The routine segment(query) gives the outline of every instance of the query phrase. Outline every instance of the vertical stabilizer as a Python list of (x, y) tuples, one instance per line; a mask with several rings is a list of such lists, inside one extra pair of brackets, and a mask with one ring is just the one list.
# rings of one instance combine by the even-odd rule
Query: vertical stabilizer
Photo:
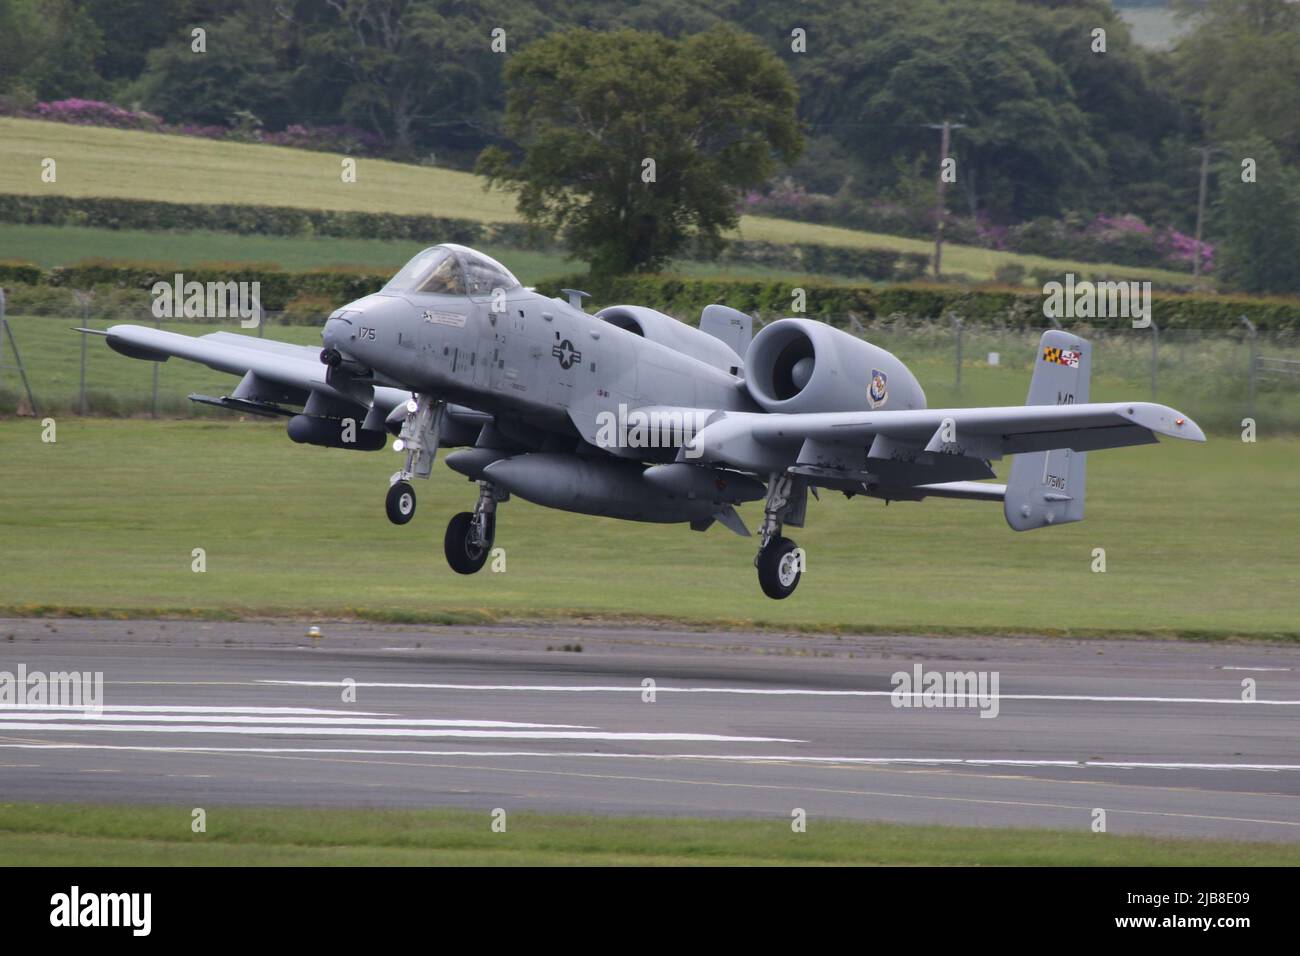
[[(1013, 459), (1004, 502), (1006, 522), (1016, 531), (1083, 520), (1086, 477), (1086, 453), (1057, 449), (1052, 451), (1017, 454)], [(1053, 329), (1044, 332), (1037, 348), (1026, 405), (1081, 404), (1089, 402), (1090, 372), (1092, 358), (1090, 342), (1063, 330)]]

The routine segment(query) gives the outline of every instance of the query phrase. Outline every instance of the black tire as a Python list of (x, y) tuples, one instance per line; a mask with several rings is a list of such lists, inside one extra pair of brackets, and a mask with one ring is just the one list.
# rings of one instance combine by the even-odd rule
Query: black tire
[(414, 516), (416, 505), (416, 497), (412, 487), (407, 481), (396, 481), (390, 488), (387, 494), (385, 504), (387, 516), (392, 523), (399, 525), (407, 524)]
[(475, 573), (482, 569), (491, 551), (494, 539), (495, 516), (489, 515), (487, 521), (487, 540), (483, 542), (475, 541), (474, 515), (468, 511), (457, 514), (449, 521), (444, 538), (444, 549), (447, 562), (454, 572), (467, 575)]
[(786, 598), (794, 592), (801, 578), (802, 570), (798, 565), (794, 553), (798, 547), (792, 540), (782, 537), (778, 537), (769, 542), (768, 546), (759, 553), (757, 564), (758, 575), (761, 588), (768, 597), (779, 600)]

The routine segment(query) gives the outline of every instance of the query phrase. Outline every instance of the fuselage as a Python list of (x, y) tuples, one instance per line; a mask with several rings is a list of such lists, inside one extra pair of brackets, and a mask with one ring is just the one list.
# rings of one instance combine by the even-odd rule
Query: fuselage
[(493, 287), (458, 294), (420, 289), (420, 282), (393, 283), (334, 312), (321, 332), (325, 347), (376, 373), (376, 380), (495, 415), (512, 416), (546, 430), (572, 432), (592, 442), (601, 412), (618, 415), (621, 409), (655, 406), (733, 410), (756, 410), (742, 382), (740, 356), (725, 370), (519, 285), (512, 276)]

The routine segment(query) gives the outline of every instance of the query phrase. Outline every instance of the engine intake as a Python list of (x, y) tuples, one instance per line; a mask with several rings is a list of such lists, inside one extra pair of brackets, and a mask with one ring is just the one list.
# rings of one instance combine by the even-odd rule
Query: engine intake
[(909, 409), (926, 408), (924, 392), (907, 367), (891, 353), (826, 324), (808, 319), (787, 318), (769, 324), (756, 335), (745, 356), (746, 386), (752, 398), (768, 412), (789, 413)]

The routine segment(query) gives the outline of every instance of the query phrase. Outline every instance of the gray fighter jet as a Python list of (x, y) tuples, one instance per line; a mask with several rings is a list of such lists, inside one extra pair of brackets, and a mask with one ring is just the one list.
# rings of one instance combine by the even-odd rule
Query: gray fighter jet
[[(447, 465), (478, 484), (477, 503), (451, 519), (443, 539), (447, 561), (459, 574), (480, 571), (494, 546), (498, 506), (513, 494), (546, 507), (636, 521), (681, 523), (701, 532), (716, 522), (741, 535), (750, 535), (735, 506), (762, 500), (763, 514), (756, 565), (762, 590), (773, 599), (791, 595), (805, 570), (805, 555), (782, 531), (804, 525), (809, 492), (825, 489), (891, 501), (940, 497), (1000, 501), (1009, 527), (1021, 531), (1083, 519), (1087, 451), (1155, 442), (1159, 435), (1204, 442), (1202, 429), (1176, 410), (1148, 402), (1089, 403), (1091, 345), (1069, 331), (1049, 330), (1040, 338), (1026, 406), (929, 409), (919, 382), (895, 355), (822, 322), (782, 318), (752, 336), (750, 317), (723, 305), (707, 306), (697, 329), (649, 308), (619, 304), (590, 315), (581, 308), (584, 293), (564, 289), (568, 302), (525, 289), (503, 265), (472, 249), (446, 243), (420, 252), (379, 291), (336, 310), (323, 325), (323, 350), (223, 332), (194, 337), (133, 325), (116, 325), (106, 331), (108, 346), (129, 357), (162, 362), (174, 355), (243, 377), (228, 397), (190, 396), (196, 401), (263, 415), (285, 415), (292, 440), (343, 449), (381, 450), (392, 433), (405, 462), (390, 480), (385, 510), (395, 524), (410, 522), (417, 503), (411, 480), (429, 477), (438, 447), (459, 448), (446, 456)], [(991, 483), (991, 461), (1014, 454), (1007, 485)]]

